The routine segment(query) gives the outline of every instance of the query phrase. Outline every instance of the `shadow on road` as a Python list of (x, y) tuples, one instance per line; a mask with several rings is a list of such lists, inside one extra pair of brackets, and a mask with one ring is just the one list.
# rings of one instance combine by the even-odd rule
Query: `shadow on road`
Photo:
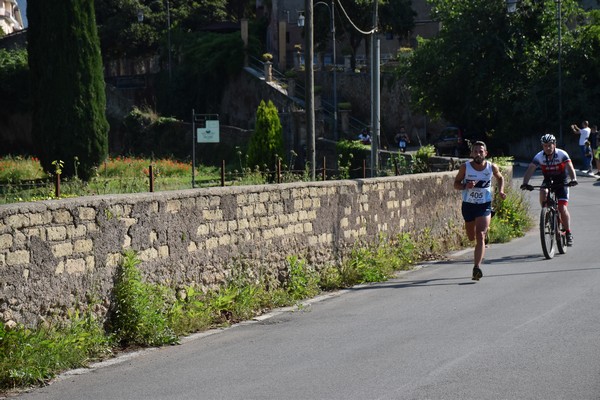
[[(470, 280), (470, 276), (465, 276), (461, 277), (425, 279), (403, 281), (393, 280), (354, 287), (348, 290), (356, 291), (376, 289), (403, 288), (411, 288), (429, 286), (444, 286), (457, 285), (459, 286), (476, 284), (477, 282)], [(488, 270), (483, 279), (485, 280), (496, 277), (501, 277), (530, 275), (560, 273), (569, 273), (596, 270), (600, 270), (600, 267), (592, 268), (578, 268), (554, 270), (528, 272), (510, 273), (499, 273), (491, 274)], [(510, 257), (504, 257), (498, 260), (490, 260), (485, 263), (489, 265), (492, 264), (506, 263), (517, 260), (526, 260), (530, 262), (537, 261), (544, 261), (545, 259), (538, 256), (512, 256)]]

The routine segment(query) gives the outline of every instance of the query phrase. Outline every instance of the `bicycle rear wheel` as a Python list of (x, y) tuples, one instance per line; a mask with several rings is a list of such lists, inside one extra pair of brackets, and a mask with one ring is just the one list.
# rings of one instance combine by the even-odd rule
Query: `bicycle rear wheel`
[(561, 221), (558, 212), (555, 213), (556, 217), (555, 219), (556, 233), (556, 237), (557, 249), (559, 253), (560, 254), (564, 254), (567, 252), (566, 237), (566, 233), (564, 229)]
[(550, 259), (554, 257), (555, 251), (555, 237), (556, 239), (554, 228), (554, 214), (553, 210), (547, 207), (542, 207), (540, 214), (540, 236), (543, 253), (546, 259)]

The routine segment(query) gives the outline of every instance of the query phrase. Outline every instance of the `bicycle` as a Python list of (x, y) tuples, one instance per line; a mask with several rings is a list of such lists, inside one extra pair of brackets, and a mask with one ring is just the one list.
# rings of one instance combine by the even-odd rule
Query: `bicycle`
[(563, 226), (558, 208), (558, 200), (556, 197), (556, 191), (558, 188), (574, 186), (571, 184), (561, 184), (553, 184), (549, 186), (543, 185), (534, 186), (530, 185), (523, 185), (522, 189), (531, 191), (537, 188), (542, 189), (547, 189), (546, 194), (546, 198), (543, 203), (540, 213), (540, 220), (539, 224), (541, 244), (543, 253), (546, 259), (550, 259), (554, 257), (556, 250), (561, 254), (567, 253), (567, 243), (566, 232)]

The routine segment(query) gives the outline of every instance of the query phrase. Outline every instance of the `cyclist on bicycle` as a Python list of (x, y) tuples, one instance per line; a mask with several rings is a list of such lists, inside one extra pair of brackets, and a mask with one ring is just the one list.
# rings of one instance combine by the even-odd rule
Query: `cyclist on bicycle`
[(470, 241), (476, 240), (474, 252), (474, 265), (472, 279), (479, 280), (483, 275), (480, 266), (484, 258), (485, 246), (485, 237), (490, 224), (491, 217), (492, 189), (492, 176), (496, 178), (499, 196), (504, 200), (507, 196), (504, 192), (504, 179), (497, 165), (493, 164), (485, 159), (488, 153), (486, 145), (483, 141), (476, 141), (471, 148), (472, 161), (464, 163), (460, 166), (453, 185), (455, 190), (462, 190), (462, 205), (461, 210), (465, 223), (465, 230)]
[[(536, 169), (540, 167), (544, 178), (542, 185), (548, 187), (554, 184), (565, 185), (557, 188), (556, 193), (558, 201), (558, 207), (561, 218), (562, 224), (566, 231), (567, 246), (572, 246), (573, 242), (573, 237), (570, 228), (570, 215), (568, 211), (569, 190), (567, 186), (577, 186), (576, 173), (571, 160), (567, 152), (556, 147), (556, 139), (554, 135), (550, 134), (546, 134), (541, 137), (541, 142), (543, 150), (536, 154), (525, 173), (523, 179), (523, 183), (519, 188), (530, 190), (534, 189), (528, 183)], [(542, 188), (540, 191), (540, 203), (542, 206), (547, 196), (548, 189)], [(567, 175), (570, 180), (567, 180)]]

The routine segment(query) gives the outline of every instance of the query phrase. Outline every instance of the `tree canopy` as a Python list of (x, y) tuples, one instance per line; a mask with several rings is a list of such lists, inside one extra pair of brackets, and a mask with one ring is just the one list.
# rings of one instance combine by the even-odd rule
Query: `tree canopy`
[(441, 22), (442, 27), (438, 36), (427, 41), (422, 40), (404, 68), (414, 102), (422, 111), (434, 116), (440, 116), (452, 123), (503, 141), (527, 133), (536, 134), (550, 130), (556, 133), (561, 119), (563, 130), (572, 123), (597, 114), (596, 106), (591, 106), (596, 95), (599, 70), (595, 58), (590, 56), (600, 51), (596, 12), (586, 13), (579, 9), (575, 0), (562, 0), (561, 65), (563, 116), (559, 119), (558, 110), (558, 42), (557, 1), (520, 0), (517, 13), (507, 13), (505, 0), (432, 0), (433, 17)]

